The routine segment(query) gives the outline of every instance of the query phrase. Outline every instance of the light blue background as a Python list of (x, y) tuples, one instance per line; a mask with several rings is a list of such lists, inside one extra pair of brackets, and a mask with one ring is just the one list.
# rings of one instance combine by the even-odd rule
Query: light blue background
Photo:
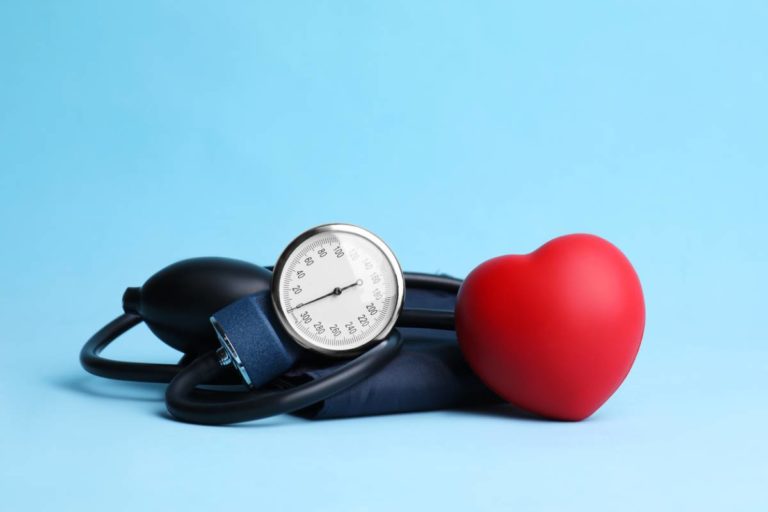
[[(0, 2), (0, 510), (537, 510), (766, 510), (768, 506), (768, 356), (767, 339), (768, 5), (764, 2), (470, 2), (24, 2)], [(271, 264), (285, 244), (301, 230), (331, 220), (366, 225), (389, 242), (407, 269), (465, 274), (482, 261), (499, 254), (529, 252), (554, 235), (591, 231), (616, 243), (637, 267), (647, 298), (647, 332), (634, 369), (620, 391), (590, 420), (575, 424), (524, 420), (487, 411), (427, 413), (311, 423), (286, 416), (230, 429), (193, 426), (166, 420), (161, 386), (111, 382), (88, 375), (77, 365), (78, 350), (90, 333), (119, 312), (121, 292), (170, 262), (191, 256), (222, 255)], [(171, 361), (177, 356), (141, 328), (109, 352), (116, 357)]]

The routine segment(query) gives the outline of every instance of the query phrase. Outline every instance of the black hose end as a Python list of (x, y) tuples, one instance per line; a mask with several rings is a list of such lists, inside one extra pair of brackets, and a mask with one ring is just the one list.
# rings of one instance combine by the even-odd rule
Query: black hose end
[(123, 309), (125, 313), (140, 315), (139, 311), (141, 300), (141, 288), (137, 287), (128, 287), (125, 291), (122, 298)]

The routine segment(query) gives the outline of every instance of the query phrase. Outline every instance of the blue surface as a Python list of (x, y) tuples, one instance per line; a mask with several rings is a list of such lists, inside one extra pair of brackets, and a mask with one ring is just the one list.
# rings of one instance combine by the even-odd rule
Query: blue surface
[[(390, 510), (768, 510), (768, 356), (766, 324), (768, 185), (768, 8), (765, 2), (693, 2), (539, 3), (485, 2), (277, 3), (257, 6), (247, 2), (5, 2), (0, 5), (0, 337), (0, 509), (5, 510)], [(407, 269), (465, 274), (479, 262), (499, 254), (528, 252), (555, 235), (593, 231), (616, 243), (637, 266), (647, 297), (647, 333), (634, 369), (620, 391), (592, 418), (578, 425), (528, 420), (493, 412), (440, 412), (314, 423), (287, 417), (231, 428), (198, 427), (167, 420), (160, 386), (110, 382), (84, 374), (76, 359), (82, 341), (119, 311), (121, 292), (170, 262), (190, 256), (219, 255), (270, 263), (293, 236), (311, 225), (337, 220), (365, 225), (389, 242)], [(143, 329), (130, 334), (111, 355), (172, 362), (177, 357)]]

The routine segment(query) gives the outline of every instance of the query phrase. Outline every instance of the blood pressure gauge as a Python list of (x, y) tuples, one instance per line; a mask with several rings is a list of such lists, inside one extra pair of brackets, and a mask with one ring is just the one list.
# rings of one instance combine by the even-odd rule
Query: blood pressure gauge
[(348, 355), (362, 351), (366, 346), (387, 336), (394, 326), (403, 305), (404, 281), (402, 270), (395, 256), (385, 243), (374, 234), (360, 227), (344, 224), (327, 224), (310, 229), (291, 242), (281, 255), (274, 269), (271, 296), (275, 311), (283, 327), (298, 343), (306, 348), (329, 355)]

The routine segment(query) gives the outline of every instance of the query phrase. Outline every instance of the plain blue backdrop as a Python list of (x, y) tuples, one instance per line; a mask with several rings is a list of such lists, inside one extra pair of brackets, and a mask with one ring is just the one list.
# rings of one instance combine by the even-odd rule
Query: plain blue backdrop
[[(626, 510), (768, 510), (768, 332), (766, 328), (768, 276), (768, 5), (764, 2), (169, 2), (0, 1), (0, 510)], [(174, 260), (201, 255), (229, 256), (269, 264), (299, 231), (332, 220), (364, 225), (388, 241), (406, 269), (464, 274), (490, 256), (531, 251), (551, 237), (572, 232), (594, 232), (616, 243), (637, 267), (647, 297), (647, 329), (639, 357), (623, 387), (590, 420), (574, 424), (521, 419), (492, 411), (451, 411), (318, 422), (282, 417), (236, 427), (212, 428), (171, 422), (165, 415), (161, 386), (111, 382), (88, 375), (78, 366), (78, 349), (91, 332), (119, 312), (121, 292)], [(178, 357), (141, 327), (109, 351), (115, 357), (170, 361)]]

